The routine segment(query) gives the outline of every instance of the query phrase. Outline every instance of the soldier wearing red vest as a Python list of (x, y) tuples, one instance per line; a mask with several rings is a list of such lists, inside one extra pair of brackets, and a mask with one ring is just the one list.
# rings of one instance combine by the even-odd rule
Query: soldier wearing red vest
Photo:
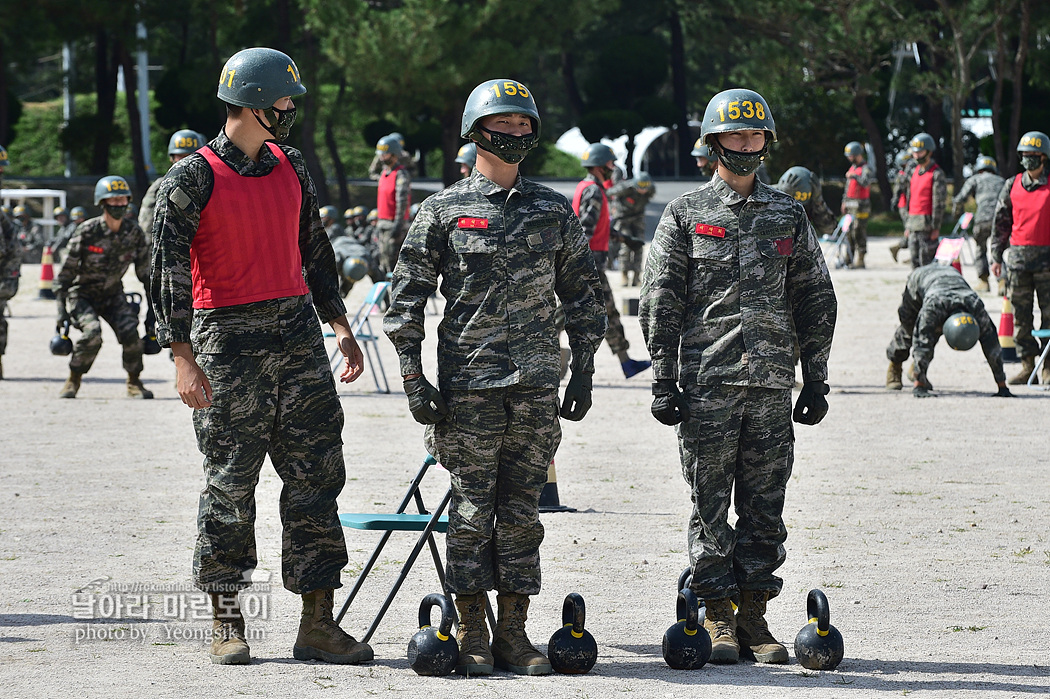
[(846, 189), (841, 206), (841, 213), (851, 215), (854, 220), (849, 232), (854, 254), (853, 268), (865, 268), (867, 225), (871, 210), (870, 195), (871, 186), (875, 180), (875, 173), (866, 161), (864, 147), (860, 142), (852, 141), (845, 146), (845, 155), (852, 165), (846, 173)]
[(651, 366), (649, 361), (631, 359), (628, 354), (629, 343), (625, 336), (605, 270), (607, 265), (611, 227), (609, 203), (606, 194), (606, 182), (611, 182), (612, 174), (615, 170), (615, 156), (611, 148), (599, 142), (589, 146), (581, 157), (581, 163), (589, 173), (576, 187), (572, 205), (588, 238), (603, 289), (608, 321), (605, 339), (620, 362), (625, 377), (630, 378)]
[(352, 664), (373, 659), (372, 649), (343, 632), (332, 618), (333, 594), (348, 559), (335, 501), (346, 480), (341, 441), (343, 417), (317, 319), (330, 323), (346, 361), (340, 379), (352, 382), (362, 374), (364, 360), (346, 319), (333, 250), (319, 219), (315, 188), (299, 151), (284, 144), (297, 112), (291, 98), (307, 92), (294, 62), (285, 54), (269, 48), (249, 48), (230, 57), (219, 76), (218, 97), (227, 104), (227, 123), (212, 142), (172, 166), (157, 196), (150, 290), (158, 321), (157, 341), (173, 350), (180, 398), (192, 409), (198, 447), (204, 455), (205, 487), (200, 497), (193, 575), (196, 586), (210, 594), (213, 608), (212, 662), (219, 664), (246, 664), (251, 661), (237, 591), (249, 586), (256, 563), (254, 489), (267, 454), (284, 485), (279, 508), (283, 525), (282, 575), (285, 588), (302, 596), (303, 609), (293, 654), (296, 659)]
[[(994, 216), (994, 231), (991, 249), (993, 261), (990, 271), (998, 277), (1005, 270), (1009, 298), (1014, 308), (1015, 340), (1022, 367), (1019, 373), (1009, 379), (1009, 384), (1026, 384), (1034, 370), (1036, 357), (1040, 354), (1039, 342), (1031, 335), (1034, 324), (1034, 303), (1038, 296), (1041, 329), (1050, 328), (1050, 189), (1048, 185), (1047, 166), (1050, 161), (1050, 138), (1044, 132), (1032, 131), (1023, 135), (1017, 148), (1024, 172), (1007, 180), (1000, 193)], [(1050, 369), (1044, 363), (1039, 378), (1043, 385), (1050, 385)]]
[(947, 199), (947, 188), (945, 175), (931, 156), (936, 144), (928, 133), (919, 133), (910, 141), (910, 151), (915, 163), (910, 176), (905, 182), (903, 191), (907, 205), (906, 234), (909, 240), (909, 250), (913, 268), (929, 264), (934, 258), (938, 242), (940, 227)]
[[(915, 161), (909, 155), (907, 151), (899, 151), (895, 157), (895, 168), (894, 181), (891, 196), (891, 205), (897, 212), (902, 222), (906, 226), (908, 217), (907, 208), (907, 200), (904, 190), (907, 183), (910, 179), (912, 170), (915, 166)], [(891, 255), (896, 263), (900, 249), (908, 247), (908, 237), (906, 228), (903, 236), (891, 245), (890, 250)]]
[(400, 162), (404, 152), (398, 134), (391, 134), (380, 139), (376, 147), (376, 154), (382, 164), (382, 170), (378, 180), (377, 208), (378, 218), (376, 229), (380, 247), (380, 266), (385, 273), (392, 272), (410, 223), (411, 195), (411, 176), (408, 169)]

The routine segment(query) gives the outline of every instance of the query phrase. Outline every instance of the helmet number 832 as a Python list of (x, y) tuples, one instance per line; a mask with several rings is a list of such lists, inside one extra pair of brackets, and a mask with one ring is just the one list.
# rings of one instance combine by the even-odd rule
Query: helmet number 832
[(760, 102), (753, 102), (749, 100), (742, 101), (731, 101), (724, 107), (720, 104), (717, 109), (721, 122), (725, 122), (727, 115), (730, 121), (738, 120), (742, 116), (747, 119), (756, 118), (760, 120), (765, 120), (766, 116), (764, 105)]
[(502, 95), (499, 83), (491, 85), (489, 89), (493, 91), (497, 99), (504, 95), (509, 96), (519, 95), (523, 98), (527, 98), (530, 96), (526, 87), (520, 83), (513, 81), (506, 81), (502, 83)]

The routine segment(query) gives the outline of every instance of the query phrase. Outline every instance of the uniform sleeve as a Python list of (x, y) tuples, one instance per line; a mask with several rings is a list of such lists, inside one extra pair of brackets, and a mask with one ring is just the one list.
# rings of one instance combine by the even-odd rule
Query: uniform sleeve
[(580, 202), (580, 209), (577, 213), (580, 222), (585, 235), (589, 239), (593, 236), (600, 217), (602, 206), (602, 190), (600, 184), (595, 184), (584, 189)]
[(134, 262), (136, 275), (149, 296), (151, 273), (151, 250), (145, 233), (137, 224), (133, 224), (133, 234), (137, 242), (135, 249), (135, 253)]
[(974, 314), (977, 319), (980, 330), (979, 340), (985, 357), (997, 384), (1004, 383), (1006, 379), (1002, 356), (1002, 351), (996, 327), (981, 303), (981, 307)]
[(953, 215), (958, 213), (960, 209), (964, 206), (969, 197), (974, 194), (976, 187), (976, 177), (969, 177), (966, 181), (961, 189), (953, 198)]
[(626, 193), (633, 185), (631, 180), (624, 180), (615, 184), (606, 190), (607, 197), (611, 198), (619, 196)]
[(563, 246), (556, 259), (557, 271), (555, 291), (563, 306), (566, 318), (565, 327), (572, 356), (572, 373), (594, 373), (593, 357), (604, 337), (608, 320), (603, 293), (596, 266), (581, 225), (576, 216), (568, 215), (562, 228)]
[(826, 381), (828, 377), (827, 367), (837, 315), (837, 301), (829, 272), (813, 228), (806, 217), (801, 205), (797, 205), (799, 212), (794, 241), (795, 253), (789, 258), (787, 276), (787, 294), (798, 337), (803, 378), (805, 382)]
[(905, 347), (911, 347), (916, 324), (922, 303), (922, 299), (917, 284), (917, 277), (913, 274), (909, 278), (902, 296), (901, 303), (898, 309), (900, 344)]
[(411, 179), (406, 168), (402, 168), (396, 175), (395, 186), (395, 203), (394, 222), (397, 230), (402, 230), (405, 225), (405, 217), (409, 207), (411, 184)]
[(375, 154), (368, 168), (368, 175), (370, 179), (378, 181), (382, 173), (383, 165), (378, 154)]
[(1009, 178), (1004, 183), (998, 198), (993, 219), (993, 233), (991, 241), (991, 254), (994, 262), (1002, 264), (1004, 251), (1009, 247), (1009, 241), (1013, 226), (1012, 217), (1012, 205), (1010, 195), (1015, 178)]
[(14, 259), (16, 252), (16, 233), (14, 225), (4, 213), (0, 213), (0, 271), (5, 270), (9, 262)]
[(158, 192), (154, 220), (150, 283), (150, 297), (157, 320), (157, 340), (164, 347), (176, 342), (189, 343), (192, 318), (192, 280), (190, 260), (190, 247), (200, 222), (200, 212), (207, 201), (202, 199), (210, 194), (210, 188), (205, 192), (193, 182), (186, 169), (191, 160), (202, 156), (191, 156), (176, 165), (164, 180)]
[(681, 228), (682, 224), (679, 213), (673, 203), (667, 206), (658, 224), (651, 249), (647, 256), (640, 293), (639, 320), (651, 358), (654, 380), (666, 379), (679, 380), (679, 360), (689, 269), (689, 261)]
[(938, 168), (934, 174), (933, 181), (932, 204), (932, 227), (934, 231), (939, 231), (944, 214), (947, 198), (947, 189), (946, 178), (942, 168)]
[(138, 223), (149, 241), (152, 230), (153, 219), (157, 196), (163, 175), (153, 182), (148, 189), (142, 200), (138, 217)]
[(395, 347), (399, 358), (401, 376), (422, 372), (421, 345), (425, 336), (424, 319), (427, 300), (436, 290), (439, 267), (445, 239), (436, 214), (428, 203), (424, 201), (407, 234), (392, 275), (392, 287), (391, 304), (384, 317), (383, 329)]
[(339, 276), (336, 268), (334, 252), (330, 241), (320, 221), (316, 189), (312, 179), (300, 157), (292, 161), (296, 166), (302, 187), (302, 203), (300, 215), (299, 248), (306, 274), (306, 281), (312, 295), (316, 311), (322, 322), (327, 322), (346, 314), (345, 306), (339, 291)]
[(53, 282), (53, 288), (60, 301), (64, 302), (66, 294), (75, 279), (80, 266), (83, 253), (83, 237), (87, 228), (86, 223), (79, 224), (71, 237), (67, 247), (65, 258), (61, 267)]
[(927, 383), (927, 370), (933, 358), (936, 344), (942, 333), (942, 328), (945, 317), (931, 306), (923, 306), (918, 313), (912, 347), (912, 356), (915, 367), (915, 380), (921, 383)]
[(822, 236), (827, 236), (832, 234), (837, 224), (837, 219), (835, 215), (828, 206), (820, 193), (811, 201), (811, 206), (812, 214), (811, 221), (818, 234)]
[(864, 187), (871, 187), (875, 180), (875, 175), (873, 169), (868, 163), (862, 166), (861, 171), (856, 179), (859, 186)]

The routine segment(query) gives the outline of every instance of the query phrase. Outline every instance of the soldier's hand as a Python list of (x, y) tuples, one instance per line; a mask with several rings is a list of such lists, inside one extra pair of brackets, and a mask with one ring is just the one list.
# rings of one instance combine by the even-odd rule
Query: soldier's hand
[(997, 278), (1001, 278), (1002, 267), (1001, 263), (992, 262), (990, 266), (990, 270), (993, 276)]
[(996, 394), (993, 394), (993, 397), (1014, 397), (1014, 395), (1005, 384), (999, 385), (999, 386)]
[(429, 383), (423, 375), (417, 377), (404, 380), (404, 389), (409, 400), (409, 406), (413, 417), (418, 423), (426, 425), (435, 424), (443, 420), (448, 413), (448, 408), (439, 390)]
[(805, 382), (796, 402), (792, 417), (795, 422), (807, 425), (816, 425), (826, 416), (829, 407), (825, 396), (829, 393), (830, 389), (824, 381)]
[(62, 328), (65, 324), (70, 322), (70, 315), (63, 302), (59, 302), (56, 317), (56, 331), (60, 332)]
[(657, 379), (652, 385), (652, 390), (654, 397), (651, 407), (651, 412), (658, 421), (669, 426), (673, 426), (690, 419), (690, 415), (688, 405), (676, 382), (672, 379)]
[(913, 396), (917, 398), (924, 398), (937, 397), (932, 393), (931, 393), (927, 387), (923, 385), (916, 385), (913, 389)]
[(592, 373), (573, 372), (566, 387), (560, 411), (560, 417), (572, 421), (581, 421), (592, 405)]
[(184, 404), (195, 410), (210, 407), (212, 403), (213, 394), (209, 380), (197, 363), (190, 348), (189, 343), (171, 343), (176, 372), (176, 388)]
[(362, 351), (353, 335), (347, 334), (337, 338), (340, 350), (344, 356), (344, 367), (343, 371), (340, 375), (340, 381), (344, 383), (349, 383), (355, 381), (363, 374), (364, 366), (364, 360)]

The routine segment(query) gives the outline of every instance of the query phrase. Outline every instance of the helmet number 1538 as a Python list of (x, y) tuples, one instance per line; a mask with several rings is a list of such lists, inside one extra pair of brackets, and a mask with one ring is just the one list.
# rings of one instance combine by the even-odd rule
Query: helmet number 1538
[(742, 116), (747, 119), (756, 118), (760, 120), (765, 120), (766, 116), (764, 105), (760, 102), (753, 102), (749, 100), (742, 101), (732, 101), (725, 105), (719, 105), (717, 109), (721, 122), (725, 122), (727, 115), (730, 121), (738, 120)]

